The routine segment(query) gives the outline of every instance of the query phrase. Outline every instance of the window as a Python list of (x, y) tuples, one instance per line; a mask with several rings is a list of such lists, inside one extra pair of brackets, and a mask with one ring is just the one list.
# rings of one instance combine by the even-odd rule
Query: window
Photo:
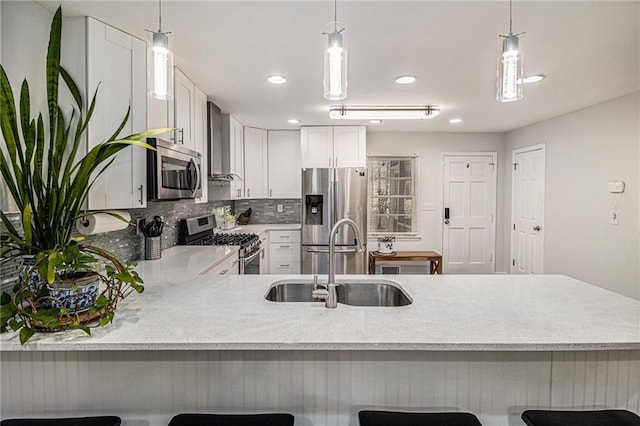
[(368, 158), (369, 180), (369, 212), (368, 225), (370, 234), (394, 234), (398, 236), (415, 236), (418, 232), (418, 222), (415, 207), (417, 202), (416, 197), (416, 163), (417, 157), (385, 157), (373, 156)]

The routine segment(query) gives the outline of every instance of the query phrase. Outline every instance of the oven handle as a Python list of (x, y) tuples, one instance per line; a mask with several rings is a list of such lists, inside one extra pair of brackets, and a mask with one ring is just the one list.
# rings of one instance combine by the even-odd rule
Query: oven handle
[(249, 257), (245, 257), (244, 260), (244, 262), (245, 264), (250, 262), (260, 255), (263, 249), (261, 246), (256, 252)]

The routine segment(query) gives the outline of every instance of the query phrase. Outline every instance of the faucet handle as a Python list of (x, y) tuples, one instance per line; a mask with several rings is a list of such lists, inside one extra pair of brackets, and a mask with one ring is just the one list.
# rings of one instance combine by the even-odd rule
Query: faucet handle
[(316, 289), (312, 291), (312, 297), (315, 299), (326, 300), (329, 296), (329, 291), (326, 289)]

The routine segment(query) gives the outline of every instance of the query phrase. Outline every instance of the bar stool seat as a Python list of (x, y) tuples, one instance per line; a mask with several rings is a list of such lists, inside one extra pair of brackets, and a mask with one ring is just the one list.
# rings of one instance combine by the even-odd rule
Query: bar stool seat
[(183, 413), (175, 416), (170, 421), (169, 426), (293, 426), (294, 422), (294, 416), (290, 414), (286, 413), (254, 414), (187, 414)]
[(476, 416), (470, 413), (456, 412), (400, 412), (365, 410), (358, 413), (360, 426), (460, 426), (482, 426)]
[(58, 418), (35, 418), (9, 419), (0, 421), (0, 426), (121, 426), (121, 418), (114, 416), (95, 416), (93, 417)]
[(640, 426), (640, 417), (632, 412), (624, 410), (609, 410), (575, 411), (543, 410), (527, 410), (522, 413), (522, 419), (528, 426), (571, 426), (575, 425), (586, 426)]

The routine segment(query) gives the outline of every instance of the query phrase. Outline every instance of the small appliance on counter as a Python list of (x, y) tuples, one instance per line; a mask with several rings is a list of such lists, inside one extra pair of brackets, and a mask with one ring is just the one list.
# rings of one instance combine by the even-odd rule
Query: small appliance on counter
[(259, 274), (262, 248), (260, 239), (257, 234), (250, 233), (230, 232), (213, 232), (216, 227), (215, 215), (211, 214), (181, 220), (179, 224), (178, 235), (178, 245), (235, 245), (239, 246), (238, 256), (239, 274)]

